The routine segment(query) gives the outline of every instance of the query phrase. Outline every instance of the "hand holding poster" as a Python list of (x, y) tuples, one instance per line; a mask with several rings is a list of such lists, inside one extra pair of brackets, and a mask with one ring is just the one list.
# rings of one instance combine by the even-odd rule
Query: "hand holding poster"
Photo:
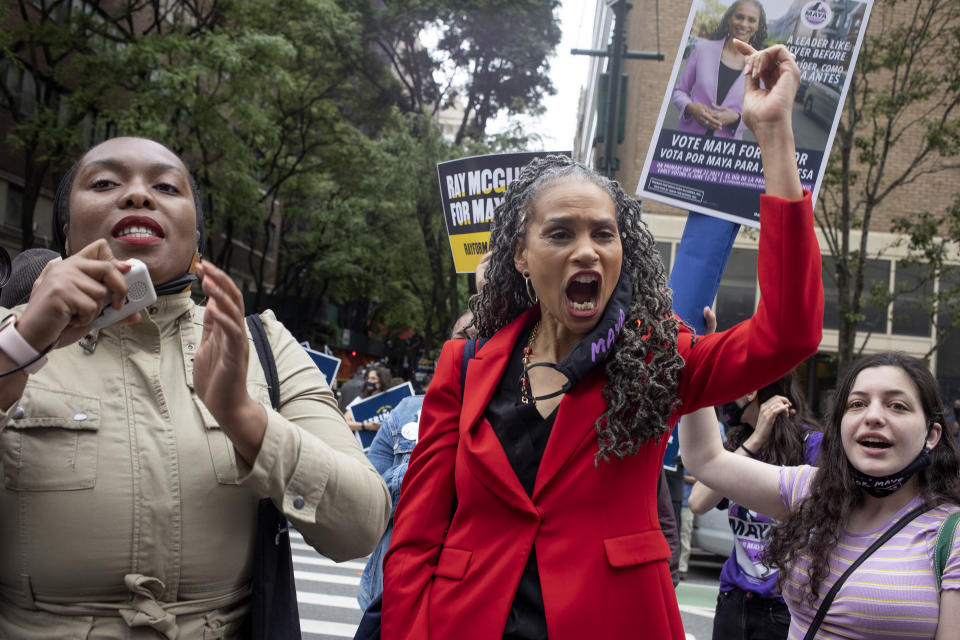
[(530, 152), (495, 154), (465, 158), (439, 163), (437, 167), (443, 211), (457, 273), (473, 273), (479, 261), (488, 250), (490, 226), (495, 208), (502, 202), (507, 186), (518, 177), (523, 167), (535, 158), (551, 155), (572, 155), (568, 152)]
[[(413, 387), (408, 381), (380, 393), (361, 399), (357, 398), (347, 407), (357, 422), (373, 422), (379, 425), (400, 402), (403, 398), (414, 395)], [(375, 436), (376, 431), (357, 431), (357, 436), (364, 450), (369, 447)]]
[(756, 49), (782, 43), (794, 54), (803, 77), (791, 114), (802, 186), (817, 197), (852, 70), (865, 32), (872, 0), (842, 0), (834, 3), (821, 0), (739, 0), (727, 5), (694, 0), (638, 188), (639, 195), (665, 203), (752, 226), (759, 226), (759, 197), (764, 188), (760, 148), (741, 118), (744, 92), (743, 57), (732, 44), (734, 38), (749, 42)]

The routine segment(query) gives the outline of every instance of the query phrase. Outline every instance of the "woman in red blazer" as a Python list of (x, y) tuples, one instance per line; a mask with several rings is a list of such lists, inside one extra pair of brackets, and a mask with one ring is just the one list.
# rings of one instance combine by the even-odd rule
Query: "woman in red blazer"
[(809, 194), (803, 193), (796, 170), (790, 112), (800, 73), (785, 47), (756, 52), (741, 43), (747, 57), (748, 87), (743, 116), (761, 144), (766, 180), (758, 267), (762, 300), (753, 318), (725, 332), (697, 338), (673, 316), (665, 275), (651, 236), (640, 219), (640, 207), (618, 185), (559, 155), (533, 162), (509, 188), (494, 220), (486, 286), (470, 301), (480, 336), (492, 336), (469, 362), (461, 394), (464, 341), (449, 341), (445, 346), (421, 413), (419, 442), (412, 456), (396, 513), (393, 543), (384, 563), (383, 638), (539, 638), (685, 638), (667, 563), (670, 554), (656, 516), (656, 483), (671, 425), (681, 413), (730, 400), (776, 379), (817, 350), (821, 334), (823, 292)]

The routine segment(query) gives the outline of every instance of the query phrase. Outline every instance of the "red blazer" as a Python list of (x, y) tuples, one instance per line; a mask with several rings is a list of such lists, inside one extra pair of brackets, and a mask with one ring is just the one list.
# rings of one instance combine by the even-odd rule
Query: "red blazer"
[[(396, 512), (392, 545), (385, 559), (382, 629), (385, 640), (413, 638), (480, 640), (500, 638), (528, 555), (535, 544), (550, 640), (641, 637), (683, 640), (684, 634), (667, 561), (671, 554), (657, 522), (656, 484), (667, 439), (645, 443), (634, 457), (593, 465), (598, 446), (594, 422), (606, 407), (600, 392), (607, 380), (602, 366), (595, 369), (562, 399), (538, 472), (532, 498), (522, 488), (493, 430), (483, 415), (520, 333), (537, 310), (529, 310), (487, 341), (469, 366), (462, 400), (459, 380), (464, 341), (449, 341), (444, 347), (421, 413), (418, 443), (411, 458)], [(758, 270), (763, 297), (754, 317), (724, 332), (696, 339), (682, 328), (678, 347), (686, 362), (677, 393), (683, 405), (671, 419), (703, 406), (720, 404), (767, 384), (816, 351), (821, 337), (823, 298), (819, 251), (813, 229), (809, 194), (800, 202), (764, 197)], [(450, 516), (455, 494), (459, 504), (452, 522)]]

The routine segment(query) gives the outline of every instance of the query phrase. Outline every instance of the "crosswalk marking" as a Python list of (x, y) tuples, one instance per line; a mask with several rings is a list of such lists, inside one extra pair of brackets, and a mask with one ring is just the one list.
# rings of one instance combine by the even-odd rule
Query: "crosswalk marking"
[(298, 603), (311, 604), (317, 605), (359, 610), (359, 605), (357, 599), (353, 597), (331, 595), (324, 593), (316, 593), (300, 591), (297, 595)]
[(360, 581), (360, 575), (366, 564), (366, 559), (337, 563), (321, 555), (305, 542), (301, 534), (291, 528), (290, 536), (295, 578), (297, 582), (297, 598), (301, 619), (301, 630), (304, 640), (332, 640), (342, 638), (353, 638), (362, 615), (356, 596)]
[(307, 619), (301, 619), (301, 631), (306, 634), (315, 634), (338, 637), (353, 638), (357, 629), (357, 625), (353, 625), (319, 620)]
[(293, 557), (294, 565), (300, 564), (340, 568), (345, 569), (349, 569), (362, 572), (365, 567), (365, 562), (346, 562), (338, 563), (325, 557), (317, 555), (313, 557), (305, 556), (294, 554)]
[(323, 582), (335, 584), (342, 584), (355, 586), (359, 586), (360, 582), (360, 577), (309, 571), (299, 570), (295, 570), (295, 577), (300, 580), (316, 582)]

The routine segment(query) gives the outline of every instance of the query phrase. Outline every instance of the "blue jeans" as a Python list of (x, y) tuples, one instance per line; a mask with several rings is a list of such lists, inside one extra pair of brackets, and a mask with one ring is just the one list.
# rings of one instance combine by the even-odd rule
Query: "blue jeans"
[(760, 598), (742, 589), (735, 588), (729, 591), (721, 591), (718, 597), (713, 630), (713, 640), (786, 640), (789, 631), (790, 615), (786, 605), (780, 599), (770, 598)]

